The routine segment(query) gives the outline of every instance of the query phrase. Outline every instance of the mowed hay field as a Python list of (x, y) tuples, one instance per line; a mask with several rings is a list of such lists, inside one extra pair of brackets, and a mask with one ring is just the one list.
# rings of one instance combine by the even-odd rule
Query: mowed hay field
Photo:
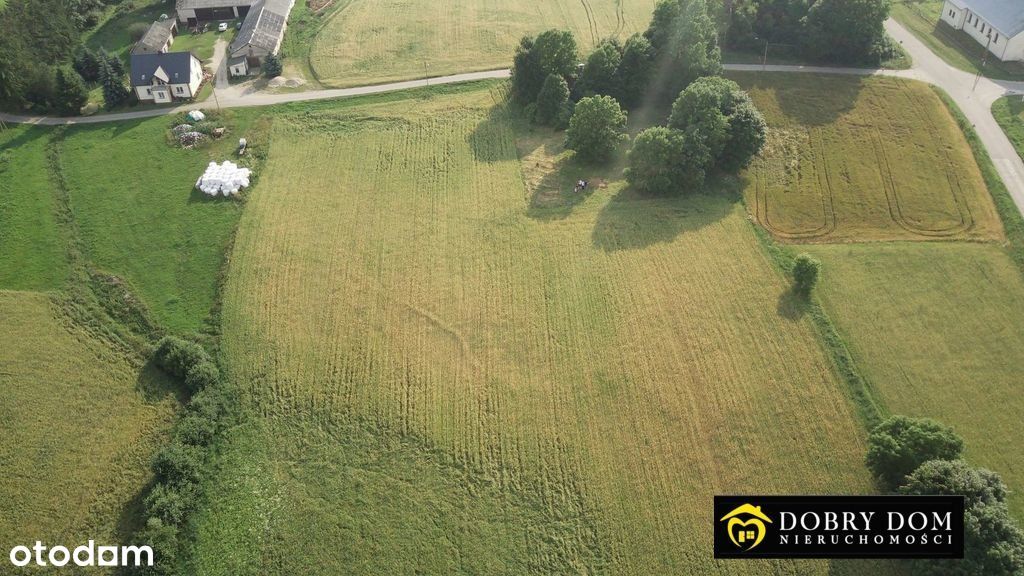
[(624, 37), (646, 29), (655, 5), (654, 0), (353, 0), (335, 14), (319, 33), (310, 53), (310, 64), (318, 80), (326, 86), (344, 87), (508, 67), (514, 50), (522, 36), (553, 28), (571, 30), (584, 52), (605, 37)]
[(751, 214), (776, 237), (789, 241), (821, 243), (851, 241), (960, 239), (991, 240), (1002, 238), (1002, 227), (968, 144), (945, 106), (929, 86), (919, 82), (888, 78), (853, 78), (799, 75), (775, 75), (769, 79), (753, 74), (730, 75), (748, 90), (770, 124), (767, 147), (748, 171), (746, 199)]
[[(37, 539), (48, 545), (78, 546), (92, 539), (103, 546), (125, 542), (135, 527), (139, 513), (137, 498), (150, 476), (149, 459), (169, 427), (176, 400), (164, 391), (166, 384), (159, 374), (128, 363), (122, 352), (71, 324), (46, 294), (0, 291), (0, 385), (4, 398), (0, 405), (0, 525), (0, 547), (7, 551), (18, 545), (33, 545)], [(34, 574), (52, 573), (47, 569), (36, 568), (23, 572)]]
[(814, 246), (808, 249), (824, 262), (822, 297), (847, 340), (856, 360), (888, 409), (893, 413), (932, 417), (952, 426), (966, 439), (968, 459), (974, 464), (990, 468), (1001, 474), (1011, 490), (1010, 503), (1015, 516), (1024, 517), (1024, 433), (1019, 425), (1024, 419), (1024, 397), (1020, 395), (1021, 367), (1024, 363), (1024, 309), (1024, 279), (1009, 255), (1000, 246), (969, 243), (916, 244), (898, 243), (889, 245)]
[[(717, 195), (652, 201), (632, 198), (617, 179), (570, 206), (537, 210), (525, 184), (515, 123), (504, 114), (502, 85), (486, 85), (374, 99), (281, 108), (275, 120), (270, 160), (240, 222), (224, 304), (224, 352), (228, 371), (257, 419), (225, 445), (212, 505), (197, 522), (196, 565), (205, 574), (357, 574), (393, 573), (860, 574), (869, 566), (812, 561), (716, 563), (711, 558), (712, 495), (735, 492), (863, 493), (872, 490), (863, 462), (866, 434), (807, 321), (785, 313), (786, 281), (768, 262), (739, 202)], [(892, 566), (870, 566), (882, 575)]]

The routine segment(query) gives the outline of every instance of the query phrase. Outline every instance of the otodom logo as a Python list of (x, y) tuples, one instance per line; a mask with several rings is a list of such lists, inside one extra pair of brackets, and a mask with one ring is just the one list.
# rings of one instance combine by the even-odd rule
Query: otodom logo
[(737, 507), (718, 520), (722, 522), (727, 522), (726, 529), (729, 538), (734, 545), (744, 550), (751, 550), (757, 546), (763, 541), (767, 531), (765, 523), (772, 523), (771, 519), (761, 511), (761, 507), (746, 503)]

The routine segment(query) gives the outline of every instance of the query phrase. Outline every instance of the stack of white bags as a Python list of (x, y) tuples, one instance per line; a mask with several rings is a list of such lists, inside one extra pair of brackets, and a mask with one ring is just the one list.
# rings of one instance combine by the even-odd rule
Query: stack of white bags
[(249, 168), (241, 168), (229, 161), (225, 161), (221, 166), (212, 161), (203, 175), (196, 183), (196, 187), (209, 196), (233, 196), (238, 194), (240, 190), (249, 186), (251, 173)]

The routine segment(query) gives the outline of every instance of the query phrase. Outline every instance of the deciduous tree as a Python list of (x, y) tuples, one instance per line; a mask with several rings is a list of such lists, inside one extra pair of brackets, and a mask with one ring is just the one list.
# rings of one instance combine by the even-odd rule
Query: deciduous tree
[(922, 463), (932, 460), (953, 460), (959, 458), (964, 448), (963, 439), (947, 426), (930, 419), (901, 416), (893, 416), (880, 424), (869, 434), (866, 462), (869, 469), (889, 489), (894, 489), (901, 485), (906, 477), (917, 469)]
[(615, 99), (608, 96), (585, 97), (577, 103), (567, 131), (566, 147), (576, 151), (578, 159), (589, 162), (601, 162), (609, 159), (619, 145), (628, 138), (625, 132), (627, 116)]

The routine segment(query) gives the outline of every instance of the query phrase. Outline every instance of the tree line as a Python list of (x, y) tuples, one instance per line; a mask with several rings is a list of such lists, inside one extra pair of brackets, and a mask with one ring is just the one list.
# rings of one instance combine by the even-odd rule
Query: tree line
[[(81, 43), (82, 33), (97, 25), (108, 6), (119, 0), (9, 0), (4, 10), (0, 12), (0, 105), (13, 110), (30, 110), (41, 113), (77, 114), (88, 101), (88, 85), (103, 85), (104, 99), (109, 109), (123, 103), (131, 96), (125, 82), (126, 70), (120, 58), (103, 52), (94, 53)], [(131, 9), (130, 0), (117, 9)]]
[(566, 144), (582, 162), (605, 163), (628, 138), (626, 130), (628, 112), (642, 107), (661, 108), (672, 105), (667, 124), (649, 128), (637, 135), (628, 154), (625, 178), (637, 190), (652, 194), (668, 194), (699, 190), (709, 174), (735, 173), (746, 167), (765, 143), (766, 123), (748, 95), (735, 83), (719, 76), (723, 71), (716, 25), (706, 0), (660, 0), (647, 30), (621, 43), (614, 39), (602, 40), (582, 64), (574, 37), (568, 31), (550, 30), (535, 37), (524, 37), (515, 53), (512, 75), (512, 98), (533, 122), (566, 130)]

